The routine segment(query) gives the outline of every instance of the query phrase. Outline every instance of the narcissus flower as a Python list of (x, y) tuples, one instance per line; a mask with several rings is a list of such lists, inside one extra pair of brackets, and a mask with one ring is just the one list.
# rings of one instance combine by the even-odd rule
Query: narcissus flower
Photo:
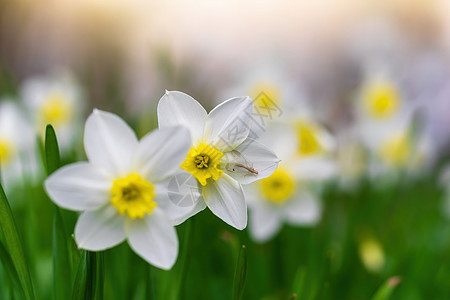
[(275, 154), (266, 147), (249, 137), (252, 119), (253, 103), (249, 97), (239, 97), (230, 99), (217, 106), (208, 114), (199, 102), (188, 95), (180, 92), (166, 92), (158, 104), (158, 118), (160, 128), (176, 125), (183, 125), (189, 128), (192, 138), (192, 143), (190, 151), (181, 165), (182, 169), (196, 179), (198, 187), (203, 198), (199, 197), (193, 200), (192, 210), (188, 212), (186, 216), (193, 215), (207, 207), (217, 216), (230, 225), (241, 230), (247, 226), (247, 207), (241, 184), (246, 184), (267, 177), (273, 173), (277, 166), (279, 161)]
[(173, 126), (153, 131), (139, 141), (132, 130), (122, 119), (111, 113), (95, 110), (86, 121), (84, 140), (85, 149), (89, 161), (76, 163), (63, 167), (51, 175), (45, 182), (47, 193), (56, 204), (67, 209), (83, 211), (75, 227), (75, 240), (80, 248), (94, 251), (107, 249), (127, 240), (133, 250), (148, 262), (162, 269), (170, 269), (176, 260), (178, 249), (178, 239), (172, 223), (172, 211), (165, 209), (168, 201), (166, 179), (175, 173), (185, 158), (191, 144), (191, 139), (188, 130), (179, 126)]
[(18, 182), (25, 175), (29, 177), (35, 175), (38, 171), (34, 145), (35, 139), (32, 129), (26, 118), (18, 106), (13, 102), (5, 99), (1, 99), (0, 106), (0, 160), (1, 178), (3, 186), (8, 188)]
[[(251, 236), (258, 242), (264, 242), (270, 239), (280, 230), (283, 223), (299, 226), (313, 226), (320, 220), (322, 208), (320, 200), (315, 193), (312, 187), (316, 184), (335, 175), (336, 169), (335, 163), (320, 156), (322, 149), (313, 156), (312, 152), (302, 153), (296, 138), (297, 128), (282, 123), (273, 123), (267, 129), (266, 133), (261, 139), (261, 143), (273, 145), (275, 152), (282, 160), (277, 169), (272, 175), (258, 182), (245, 186), (245, 190), (249, 205), (250, 213), (249, 227)], [(307, 146), (307, 149), (312, 149), (312, 144)], [(304, 154), (308, 154), (306, 159)]]
[(77, 128), (81, 128), (81, 117), (85, 104), (81, 95), (80, 89), (74, 81), (70, 78), (61, 74), (58, 78), (48, 77), (37, 77), (31, 78), (24, 82), (21, 89), (21, 94), (24, 104), (28, 109), (32, 120), (37, 131), (43, 136), (47, 124), (52, 124), (55, 129), (62, 151), (73, 145), (76, 135), (82, 132)]
[(391, 176), (398, 177), (399, 172), (406, 172), (413, 175), (418, 170), (428, 165), (431, 161), (433, 155), (430, 140), (425, 131), (419, 118), (420, 109), (411, 103), (410, 99), (406, 98), (407, 91), (391, 76), (381, 73), (371, 74), (362, 86), (356, 112), (356, 121), (354, 128), (360, 142), (369, 152), (368, 169), (370, 177), (378, 177), (382, 175), (387, 179), (386, 175), (391, 175), (387, 181), (394, 182)]

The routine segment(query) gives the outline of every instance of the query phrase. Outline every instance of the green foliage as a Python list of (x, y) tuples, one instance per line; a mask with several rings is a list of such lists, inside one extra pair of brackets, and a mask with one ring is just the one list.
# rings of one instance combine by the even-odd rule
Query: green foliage
[[(442, 211), (443, 193), (436, 184), (436, 174), (384, 186), (374, 185), (370, 180), (362, 180), (354, 190), (344, 190), (331, 182), (323, 191), (323, 218), (316, 227), (296, 227), (285, 225), (277, 236), (267, 243), (257, 244), (250, 238), (248, 230), (238, 231), (218, 219), (207, 209), (176, 228), (180, 242), (178, 260), (171, 271), (163, 271), (151, 266), (135, 254), (126, 243), (99, 253), (79, 251), (72, 236), (78, 215), (58, 208), (51, 204), (40, 183), (28, 183), (25, 189), (12, 190), (10, 200), (14, 204), (12, 210), (2, 188), (0, 192), (0, 225), (3, 233), (0, 237), (0, 287), (0, 298), (34, 299), (33, 281), (38, 299), (205, 299), (306, 299), (447, 299), (450, 293), (448, 278), (450, 271), (450, 224)], [(364, 237), (376, 238), (384, 254), (385, 264), (376, 271), (367, 268), (361, 259), (360, 244)], [(52, 126), (47, 126), (45, 145), (42, 149), (46, 169), (49, 175), (61, 166), (56, 135)], [(68, 163), (75, 160), (64, 157), (63, 161)], [(402, 278), (400, 285), (397, 278)]]
[(246, 278), (247, 266), (247, 257), (246, 246), (244, 245), (243, 244), (240, 250), (237, 262), (236, 267), (234, 278), (233, 292), (233, 296), (232, 298), (233, 300), (237, 300), (242, 299), (242, 295), (243, 295)]
[[(34, 293), (30, 273), (28, 269), (21, 243), (13, 215), (13, 214), (2, 186), (0, 183), (0, 227), (3, 233), (5, 244), (8, 252), (1, 256), (7, 258), (7, 253), (13, 264), (20, 282), (21, 287), (27, 299), (34, 299)], [(8, 266), (8, 260), (6, 259), (4, 264)], [(16, 275), (11, 274), (11, 278)]]

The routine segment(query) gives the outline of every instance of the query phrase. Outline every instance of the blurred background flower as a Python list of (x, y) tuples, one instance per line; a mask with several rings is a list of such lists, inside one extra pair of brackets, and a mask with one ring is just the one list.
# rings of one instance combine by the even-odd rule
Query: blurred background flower
[[(296, 292), (298, 299), (367, 299), (390, 277), (401, 276), (402, 282), (396, 281), (393, 297), (400, 299), (448, 299), (449, 255), (450, 177), (447, 170), (450, 146), (450, 2), (441, 0), (385, 1), (340, 0), (336, 1), (202, 1), (164, 2), (105, 0), (0, 1), (0, 155), (2, 183), (12, 204), (37, 292), (41, 298), (51, 298), (53, 206), (42, 190), (45, 158), (42, 138), (46, 123), (53, 123), (61, 147), (62, 165), (86, 158), (82, 148), (82, 125), (94, 107), (120, 115), (141, 137), (158, 126), (156, 104), (165, 90), (179, 90), (192, 95), (209, 111), (219, 103), (231, 97), (249, 95), (255, 102), (250, 135), (275, 150), (282, 160), (272, 176), (245, 187), (249, 208), (249, 229), (239, 232), (219, 222), (206, 210), (176, 228), (180, 237), (180, 261), (169, 273), (142, 267), (142, 261), (124, 247), (106, 251), (105, 298), (144, 298), (149, 281), (156, 285), (163, 299), (175, 299), (177, 293), (187, 299), (228, 299), (239, 246), (245, 243), (249, 256), (244, 299), (288, 299)], [(69, 241), (78, 215), (63, 211)], [(0, 263), (0, 284), (8, 281), (4, 266)], [(5, 288), (0, 295), (9, 299), (13, 289)], [(184, 267), (188, 275), (178, 281)], [(110, 274), (124, 274), (118, 279)]]

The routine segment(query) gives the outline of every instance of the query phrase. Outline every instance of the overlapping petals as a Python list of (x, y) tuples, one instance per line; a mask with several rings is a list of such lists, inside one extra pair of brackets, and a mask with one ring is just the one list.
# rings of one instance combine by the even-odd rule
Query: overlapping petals
[[(277, 156), (265, 146), (249, 137), (252, 122), (253, 102), (249, 97), (238, 97), (232, 98), (220, 104), (207, 114), (198, 102), (191, 97), (179, 92), (166, 92), (159, 102), (158, 108), (159, 126), (163, 128), (170, 125), (183, 125), (188, 127), (193, 137), (193, 148), (200, 142), (219, 151), (223, 154), (220, 161), (220, 171), (221, 177), (208, 180), (205, 186), (198, 185), (206, 205), (212, 212), (228, 224), (240, 230), (246, 227), (247, 221), (247, 209), (244, 195), (241, 184), (246, 184), (266, 177), (273, 173), (279, 162)], [(199, 204), (200, 200), (195, 198), (186, 210), (186, 214), (190, 216), (203, 209), (205, 205)], [(180, 214), (179, 220), (185, 219)], [(176, 189), (175, 194), (180, 193)]]
[[(75, 230), (75, 238), (80, 248), (94, 251), (108, 249), (122, 242), (126, 239), (135, 252), (150, 263), (162, 269), (170, 269), (175, 262), (178, 252), (178, 241), (173, 224), (174, 213), (166, 213), (165, 209), (170, 208), (167, 187), (163, 184), (176, 172), (187, 153), (191, 144), (191, 138), (188, 130), (183, 127), (169, 127), (150, 133), (139, 142), (134, 133), (122, 119), (111, 113), (95, 110), (86, 122), (85, 135), (85, 147), (89, 162), (76, 163), (64, 167), (54, 173), (46, 180), (45, 187), (52, 200), (57, 204), (67, 209), (84, 211), (78, 220)], [(137, 174), (158, 188), (156, 194), (157, 207), (142, 218), (133, 218), (121, 214), (111, 203), (111, 189), (114, 181), (130, 174)]]

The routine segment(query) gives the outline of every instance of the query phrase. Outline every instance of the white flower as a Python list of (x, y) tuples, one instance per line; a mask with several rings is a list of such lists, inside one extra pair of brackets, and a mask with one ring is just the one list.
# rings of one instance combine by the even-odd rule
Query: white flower
[(245, 190), (250, 210), (250, 218), (249, 227), (251, 236), (258, 242), (263, 242), (272, 238), (280, 229), (284, 222), (294, 225), (313, 226), (320, 220), (322, 209), (321, 203), (313, 191), (314, 184), (320, 184), (323, 180), (333, 177), (336, 172), (336, 166), (333, 161), (324, 157), (321, 151), (316, 151), (314, 144), (307, 146), (308, 151), (304, 150), (298, 142), (301, 137), (297, 137), (298, 133), (287, 124), (273, 123), (262, 138), (261, 143), (273, 145), (275, 152), (282, 160), (277, 169), (271, 176), (247, 186)]
[(398, 81), (394, 76), (385, 70), (377, 70), (368, 70), (366, 76), (366, 77), (360, 89), (357, 104), (357, 113), (358, 121), (366, 126), (375, 126), (380, 123), (384, 123), (397, 117), (402, 111), (405, 104), (404, 101), (404, 96), (405, 92)]
[(30, 176), (36, 175), (38, 169), (35, 152), (35, 138), (31, 127), (26, 118), (15, 103), (8, 100), (2, 99), (0, 103), (0, 157), (1, 179), (4, 187), (7, 189), (19, 180), (26, 174)]
[(220, 94), (226, 98), (231, 95), (242, 94), (246, 94), (253, 98), (255, 115), (265, 116), (262, 118), (255, 118), (256, 123), (252, 130), (253, 136), (258, 137), (262, 136), (267, 123), (275, 121), (285, 120), (305, 113), (306, 109), (306, 96), (303, 91), (299, 82), (295, 80), (278, 56), (268, 55), (263, 55), (250, 63), (236, 70), (236, 74), (234, 79), (235, 84), (223, 90)]
[(279, 160), (268, 148), (248, 137), (249, 136), (253, 107), (253, 101), (248, 97), (239, 97), (230, 99), (217, 106), (208, 114), (202, 106), (195, 99), (181, 92), (166, 92), (158, 104), (158, 118), (160, 128), (176, 125), (183, 125), (189, 128), (192, 138), (192, 147), (181, 167), (192, 175), (198, 182), (197, 186), (203, 197), (204, 201), (199, 197), (193, 199), (192, 211), (185, 215), (180, 215), (178, 222), (182, 222), (188, 217), (193, 215), (207, 207), (217, 216), (230, 225), (241, 230), (247, 226), (247, 207), (241, 184), (247, 184), (270, 175), (277, 167)]
[(22, 99), (28, 110), (37, 132), (44, 136), (46, 125), (51, 124), (55, 129), (59, 143), (63, 151), (67, 150), (73, 144), (76, 137), (80, 132), (81, 124), (81, 119), (85, 104), (81, 96), (81, 93), (79, 88), (72, 79), (66, 76), (58, 76), (58, 78), (48, 77), (37, 77), (29, 79), (22, 84), (21, 93)]
[(80, 162), (63, 167), (50, 176), (45, 183), (47, 192), (55, 203), (67, 209), (83, 211), (76, 225), (75, 232), (75, 239), (80, 248), (94, 251), (107, 249), (120, 243), (126, 239), (134, 251), (148, 262), (162, 269), (170, 269), (176, 260), (178, 249), (178, 241), (176, 232), (171, 222), (171, 212), (165, 209), (168, 200), (165, 179), (175, 174), (189, 149), (191, 142), (189, 132), (183, 127), (169, 127), (153, 131), (139, 141), (132, 130), (122, 119), (111, 113), (95, 110), (86, 121), (84, 140), (85, 149), (89, 162)]
[(377, 177), (388, 174), (396, 176), (398, 171), (407, 171), (411, 174), (429, 163), (433, 155), (430, 140), (423, 128), (421, 122), (417, 123), (416, 113), (421, 111), (410, 103), (406, 102), (404, 97), (405, 93), (391, 76), (381, 73), (375, 73), (364, 83), (359, 96), (356, 113), (355, 131), (360, 142), (368, 149), (370, 156), (368, 170), (370, 177)]

